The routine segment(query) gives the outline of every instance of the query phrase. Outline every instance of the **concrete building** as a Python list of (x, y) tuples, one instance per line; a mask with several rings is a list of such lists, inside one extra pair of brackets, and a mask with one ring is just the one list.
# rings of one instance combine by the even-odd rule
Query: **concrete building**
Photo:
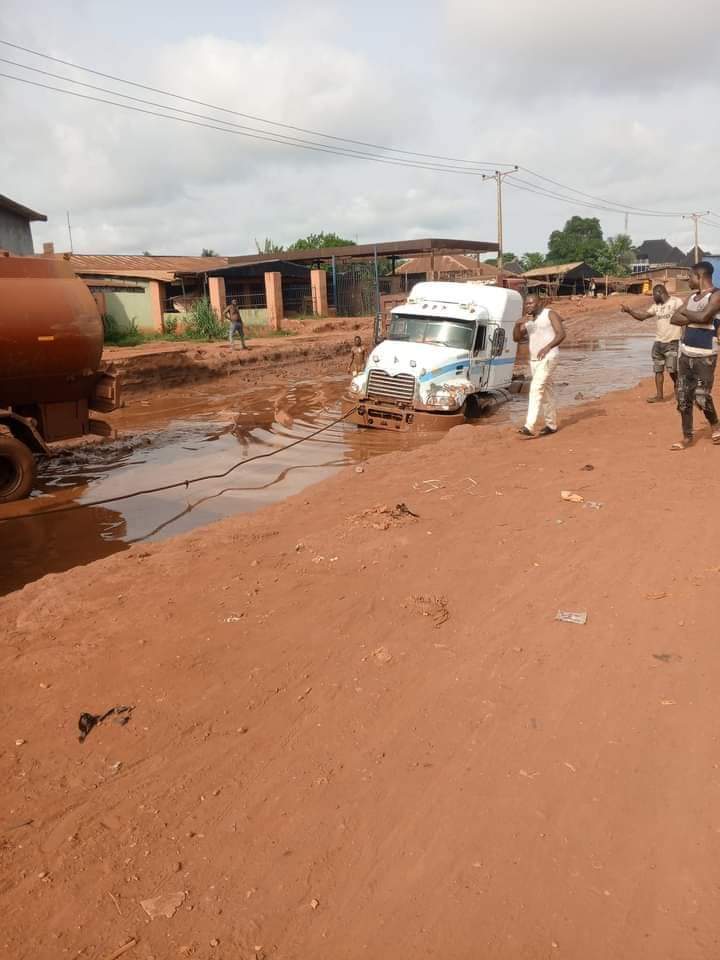
[(176, 323), (185, 309), (206, 293), (204, 273), (228, 262), (222, 257), (102, 255), (54, 255), (51, 249), (46, 249), (46, 255), (66, 256), (77, 275), (85, 281), (95, 297), (100, 312), (112, 317), (119, 329), (127, 329), (133, 326), (146, 333), (160, 333), (164, 331), (166, 316)]
[(22, 205), (1, 194), (0, 196), (0, 248), (14, 254), (21, 255), (32, 255), (34, 252), (31, 228), (31, 222), (47, 222), (46, 216)]

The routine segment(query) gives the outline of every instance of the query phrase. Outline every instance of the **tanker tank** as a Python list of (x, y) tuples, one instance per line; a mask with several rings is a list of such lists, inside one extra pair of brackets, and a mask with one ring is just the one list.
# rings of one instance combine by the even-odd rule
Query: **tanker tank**
[(85, 283), (77, 277), (67, 259), (0, 255), (0, 504), (30, 495), (36, 474), (35, 456), (53, 454), (48, 444), (93, 433), (108, 436), (111, 431), (106, 422), (90, 417), (90, 411), (110, 412), (119, 405), (119, 384), (113, 372), (102, 367), (103, 324), (94, 299)]

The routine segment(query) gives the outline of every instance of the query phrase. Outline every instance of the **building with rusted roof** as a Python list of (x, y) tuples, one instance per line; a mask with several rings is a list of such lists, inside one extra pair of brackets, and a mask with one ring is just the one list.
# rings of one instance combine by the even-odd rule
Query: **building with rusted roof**
[(430, 256), (423, 256), (413, 257), (403, 263), (396, 268), (396, 274), (405, 278), (404, 289), (410, 289), (414, 283), (432, 279), (447, 281), (465, 281), (469, 279), (485, 279), (489, 281), (496, 281), (498, 274), (497, 267), (470, 256), (461, 254), (446, 254), (434, 257), (432, 262)]
[(0, 248), (14, 254), (21, 255), (32, 255), (34, 252), (31, 228), (31, 222), (47, 222), (47, 216), (37, 212), (3, 195), (0, 195)]
[(565, 296), (583, 294), (592, 279), (598, 280), (599, 276), (596, 270), (584, 261), (579, 261), (565, 264), (547, 265), (524, 272), (523, 277), (542, 285), (551, 296)]
[(94, 296), (101, 314), (110, 316), (122, 330), (135, 326), (139, 331), (161, 333), (169, 322), (177, 323), (178, 316), (204, 295), (206, 288), (205, 276), (208, 271), (228, 264), (225, 257), (180, 256), (55, 254), (53, 244), (44, 244), (44, 255), (66, 258), (79, 277), (85, 281)]

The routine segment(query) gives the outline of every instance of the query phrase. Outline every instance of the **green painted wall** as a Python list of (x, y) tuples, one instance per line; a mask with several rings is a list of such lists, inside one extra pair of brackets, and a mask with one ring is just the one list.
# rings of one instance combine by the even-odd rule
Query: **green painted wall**
[(137, 292), (125, 290), (121, 292), (117, 291), (104, 291), (106, 311), (115, 321), (121, 329), (125, 330), (131, 328), (133, 319), (138, 330), (149, 332), (154, 332), (149, 282), (138, 280), (136, 286), (144, 292)]

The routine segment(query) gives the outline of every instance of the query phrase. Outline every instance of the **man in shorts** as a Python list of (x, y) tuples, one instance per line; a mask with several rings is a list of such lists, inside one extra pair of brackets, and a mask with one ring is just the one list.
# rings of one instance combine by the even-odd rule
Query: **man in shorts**
[(243, 322), (238, 303), (236, 299), (232, 299), (224, 311), (224, 317), (228, 320), (229, 326), (229, 344), (234, 347), (234, 334), (239, 333), (243, 351), (248, 349), (245, 342)]
[(355, 336), (353, 346), (351, 350), (350, 360), (349, 364), (348, 371), (354, 377), (361, 373), (364, 369), (366, 364), (366, 351), (363, 345), (360, 336)]
[(654, 317), (656, 321), (656, 336), (651, 353), (655, 376), (656, 396), (648, 398), (648, 403), (657, 403), (664, 401), (664, 374), (667, 370), (677, 395), (678, 361), (678, 347), (681, 334), (681, 328), (671, 323), (672, 316), (684, 305), (680, 298), (669, 295), (664, 285), (658, 284), (653, 287), (653, 303), (646, 311), (635, 311), (623, 303), (621, 310), (641, 322)]

